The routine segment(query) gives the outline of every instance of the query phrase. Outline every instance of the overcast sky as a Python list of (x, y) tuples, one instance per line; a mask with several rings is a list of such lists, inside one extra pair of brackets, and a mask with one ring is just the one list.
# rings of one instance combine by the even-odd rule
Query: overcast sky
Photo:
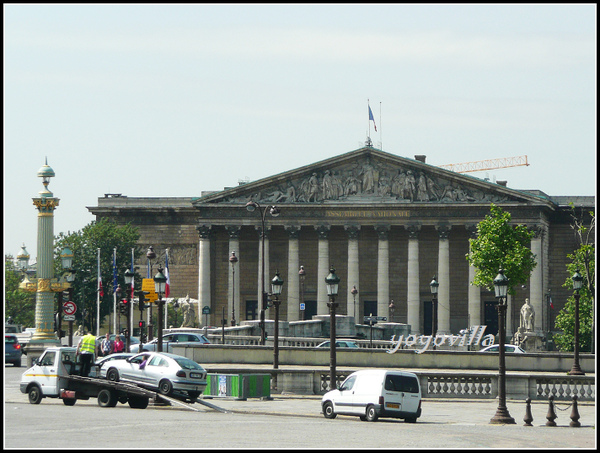
[[(55, 233), (80, 230), (95, 218), (86, 210), (106, 193), (121, 193), (130, 197), (199, 196), (203, 190), (220, 190), (241, 180), (257, 180), (363, 147), (370, 125), (374, 146), (401, 157), (426, 154), (428, 163), (436, 165), (527, 155), (530, 165), (469, 174), (505, 180), (512, 189), (539, 189), (550, 195), (596, 195), (596, 5), (450, 5), (338, 5), (208, 5), (112, 4), (50, 5), (4, 4), (4, 253), (16, 256), (24, 242), (34, 262), (36, 256), (37, 212), (31, 201), (43, 187), (36, 175), (46, 156), (56, 175), (49, 188), (61, 202), (55, 213)], [(368, 98), (378, 127), (377, 134), (368, 120)]]

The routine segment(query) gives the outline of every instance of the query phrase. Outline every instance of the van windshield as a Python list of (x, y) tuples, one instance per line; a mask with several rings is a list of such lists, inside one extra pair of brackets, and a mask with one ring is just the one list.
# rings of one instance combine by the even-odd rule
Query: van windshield
[(396, 375), (387, 375), (385, 382), (385, 390), (392, 391), (411, 393), (418, 393), (419, 391), (418, 382), (416, 378), (412, 376)]

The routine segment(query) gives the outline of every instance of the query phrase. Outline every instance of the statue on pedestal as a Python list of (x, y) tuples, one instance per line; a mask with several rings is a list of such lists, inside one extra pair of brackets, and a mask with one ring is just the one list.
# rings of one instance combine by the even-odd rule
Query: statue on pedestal
[(527, 332), (534, 332), (535, 316), (535, 312), (533, 308), (530, 304), (528, 298), (526, 298), (525, 303), (522, 307), (520, 313), (520, 326)]
[(182, 304), (183, 320), (181, 327), (194, 327), (195, 319), (195, 312), (193, 306), (190, 302), (189, 294), (188, 294)]

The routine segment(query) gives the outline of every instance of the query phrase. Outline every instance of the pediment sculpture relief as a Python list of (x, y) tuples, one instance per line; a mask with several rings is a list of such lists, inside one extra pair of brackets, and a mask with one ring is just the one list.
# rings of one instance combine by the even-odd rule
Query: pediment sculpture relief
[(454, 203), (459, 202), (495, 202), (507, 200), (506, 196), (488, 192), (439, 177), (434, 174), (412, 168), (394, 167), (367, 158), (343, 166), (314, 170), (308, 175), (301, 178), (288, 180), (284, 185), (272, 186), (246, 196), (227, 197), (222, 201), (241, 203), (249, 201), (272, 203), (305, 203), (374, 201), (395, 203), (428, 202)]

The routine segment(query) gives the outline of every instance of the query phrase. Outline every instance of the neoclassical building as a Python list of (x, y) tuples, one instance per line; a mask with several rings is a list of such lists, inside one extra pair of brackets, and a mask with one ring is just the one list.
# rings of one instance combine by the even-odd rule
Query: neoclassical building
[[(470, 325), (487, 325), (490, 333), (497, 331), (497, 315), (493, 291), (470, 285), (475, 271), (466, 261), (470, 238), (476, 234), (476, 226), (489, 212), (491, 202), (511, 213), (513, 223), (526, 225), (536, 233), (530, 244), (538, 263), (527, 286), (518, 288), (515, 296), (509, 298), (508, 335), (519, 327), (519, 310), (528, 297), (535, 312), (535, 329), (541, 333), (553, 330), (554, 318), (570, 293), (562, 286), (567, 276), (567, 255), (579, 246), (571, 226), (571, 202), (585, 211), (595, 211), (595, 197), (549, 196), (537, 190), (516, 190), (497, 183), (449, 171), (426, 163), (425, 156), (402, 157), (367, 146), (326, 160), (196, 198), (133, 198), (110, 194), (98, 199), (98, 206), (87, 208), (98, 218), (109, 217), (120, 223), (132, 222), (141, 232), (140, 246), (152, 245), (159, 255), (169, 248), (172, 296), (198, 298), (200, 308), (209, 307), (211, 314), (199, 315), (199, 324), (220, 325), (223, 314), (229, 323), (258, 318), (262, 277), (267, 291), (276, 272), (285, 281), (279, 318), (294, 321), (328, 313), (325, 279), (332, 264), (341, 280), (338, 313), (354, 316), (358, 324), (368, 315), (387, 317), (388, 321), (410, 324), (413, 333), (429, 334), (432, 324), (430, 281), (434, 275), (439, 283), (438, 302), (438, 332), (455, 333)], [(260, 207), (251, 213), (245, 206), (252, 201)], [(228, 261), (233, 251), (238, 259), (234, 266)], [(270, 206), (278, 207), (279, 216), (271, 216)], [(140, 257), (140, 265), (146, 265), (145, 257)], [(301, 265), (306, 275), (298, 275)], [(266, 318), (274, 318), (270, 308)], [(555, 309), (549, 308), (550, 297)]]

